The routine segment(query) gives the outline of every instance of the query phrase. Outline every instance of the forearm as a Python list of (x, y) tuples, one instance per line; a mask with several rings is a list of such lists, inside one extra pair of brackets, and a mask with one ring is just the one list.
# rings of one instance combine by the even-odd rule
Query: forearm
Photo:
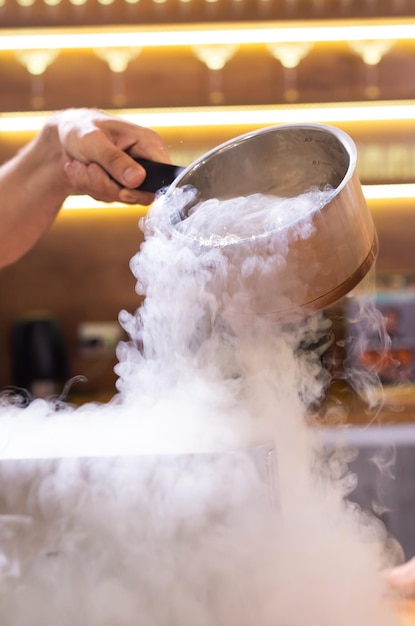
[(27, 252), (50, 226), (65, 199), (72, 189), (64, 171), (64, 160), (56, 126), (53, 122), (46, 124), (38, 136), (12, 159), (0, 167), (0, 267), (5, 266), (15, 261)]

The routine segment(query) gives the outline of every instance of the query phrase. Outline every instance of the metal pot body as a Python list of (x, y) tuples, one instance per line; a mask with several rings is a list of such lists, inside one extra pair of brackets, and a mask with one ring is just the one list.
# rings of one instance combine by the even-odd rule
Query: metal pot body
[(186, 169), (168, 189), (162, 200), (162, 215), (171, 236), (180, 238), (184, 244), (205, 250), (218, 244), (207, 237), (187, 236), (185, 227), (186, 219), (208, 199), (217, 198), (222, 201), (258, 194), (280, 198), (296, 198), (312, 189), (329, 190), (323, 202), (311, 207), (304, 216), (286, 224), (283, 228), (259, 231), (219, 246), (228, 261), (226, 284), (220, 284), (227, 301), (240, 310), (287, 319), (297, 314), (304, 315), (327, 307), (352, 290), (362, 279), (375, 261), (377, 250), (376, 232), (356, 172), (356, 147), (349, 136), (336, 128), (323, 125), (280, 125), (247, 134), (221, 145), (203, 156)]

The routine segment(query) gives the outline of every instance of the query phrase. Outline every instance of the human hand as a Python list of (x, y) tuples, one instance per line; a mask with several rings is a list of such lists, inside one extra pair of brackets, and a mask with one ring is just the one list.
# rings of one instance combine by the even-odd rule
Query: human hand
[(51, 118), (51, 123), (56, 125), (59, 139), (65, 162), (64, 166), (65, 172), (75, 192), (87, 194), (98, 200), (107, 202), (118, 201), (130, 204), (148, 205), (154, 200), (154, 194), (136, 189), (145, 179), (145, 169), (130, 157), (137, 156), (168, 163), (170, 162), (166, 148), (160, 136), (153, 130), (127, 122), (98, 110), (88, 109), (71, 109), (58, 113)]
[(401, 565), (392, 568), (384, 573), (386, 583), (391, 591), (401, 594), (415, 596), (415, 557)]

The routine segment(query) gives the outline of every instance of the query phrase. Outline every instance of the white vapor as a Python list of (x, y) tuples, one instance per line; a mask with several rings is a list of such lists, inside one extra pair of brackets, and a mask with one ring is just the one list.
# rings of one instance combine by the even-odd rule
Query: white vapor
[[(318, 461), (317, 444), (307, 424), (307, 407), (322, 396), (326, 382), (314, 351), (300, 348), (305, 339), (327, 332), (327, 319), (318, 315), (283, 325), (246, 307), (255, 295), (241, 292), (238, 284), (229, 285), (228, 278), (239, 275), (221, 246), (184, 245), (182, 238), (165, 233), (156, 205), (143, 225), (147, 239), (131, 263), (138, 291), (146, 296), (143, 304), (133, 315), (122, 310), (119, 320), (131, 338), (118, 346), (118, 395), (111, 404), (58, 408), (41, 399), (24, 408), (2, 406), (0, 425), (0, 623), (9, 626), (185, 626), (351, 626), (392, 626), (398, 623), (390, 607), (382, 600), (383, 582), (380, 571), (387, 561), (384, 532), (344, 502), (349, 488), (347, 476), (329, 476)], [(266, 250), (264, 257), (244, 258), (240, 272), (276, 271), (275, 290), (284, 272), (284, 263), (271, 268)], [(297, 236), (306, 237), (310, 229), (303, 224)]]

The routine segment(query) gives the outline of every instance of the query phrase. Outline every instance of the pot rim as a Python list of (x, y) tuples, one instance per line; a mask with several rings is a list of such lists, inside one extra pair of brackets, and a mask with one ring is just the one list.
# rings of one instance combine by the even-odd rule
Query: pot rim
[[(169, 231), (183, 241), (208, 249), (215, 248), (229, 248), (253, 241), (259, 242), (263, 240), (276, 235), (302, 221), (311, 219), (313, 215), (320, 211), (327, 206), (337, 197), (350, 181), (355, 171), (357, 160), (357, 151), (356, 144), (346, 132), (336, 127), (325, 124), (291, 123), (274, 125), (245, 133), (227, 141), (206, 152), (189, 165), (179, 174), (160, 198), (163, 220)], [(336, 138), (345, 150), (348, 156), (348, 166), (340, 182), (325, 199), (306, 214), (285, 225), (282, 229), (275, 229), (251, 236), (241, 237), (232, 241), (227, 240), (223, 243), (211, 241), (182, 233), (175, 226), (183, 221), (181, 213), (183, 206), (179, 207), (175, 206), (175, 194), (186, 186), (180, 186), (181, 181), (191, 172), (200, 167), (219, 154), (232, 149), (236, 146), (264, 135), (293, 129), (298, 130), (312, 130), (323, 131)]]

